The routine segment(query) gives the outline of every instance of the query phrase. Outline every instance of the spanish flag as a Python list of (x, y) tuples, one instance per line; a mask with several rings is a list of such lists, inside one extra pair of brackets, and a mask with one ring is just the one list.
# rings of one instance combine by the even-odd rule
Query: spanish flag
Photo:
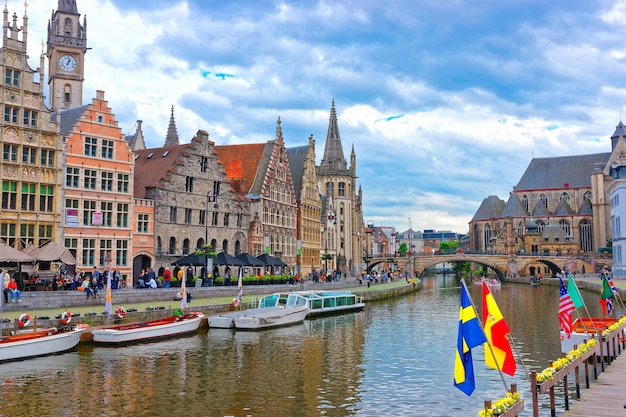
[(471, 349), (484, 343), (487, 341), (476, 316), (474, 307), (469, 297), (464, 281), (461, 281), (462, 285), (461, 291), (460, 314), (457, 343), (457, 347), (454, 372), (454, 385), (470, 397), (475, 388), (474, 372), (472, 360)]
[(485, 282), (483, 282), (483, 297), (482, 310), (485, 335), (491, 348), (485, 347), (485, 361), (487, 366), (495, 369), (499, 369), (510, 376), (514, 376), (516, 369), (516, 362), (514, 357), (508, 340), (506, 336), (510, 331), (509, 327), (499, 309), (494, 298)]

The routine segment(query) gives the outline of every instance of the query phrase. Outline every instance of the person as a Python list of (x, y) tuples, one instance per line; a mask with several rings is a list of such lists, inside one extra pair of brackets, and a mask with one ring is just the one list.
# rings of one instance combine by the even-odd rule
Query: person
[(11, 302), (15, 302), (15, 298), (16, 299), (18, 300), (16, 301), (21, 303), (21, 293), (19, 289), (17, 287), (17, 283), (14, 277), (9, 279), (11, 280), (10, 281), (7, 287), (10, 293), (11, 297)]
[(4, 300), (5, 304), (8, 303), (8, 296), (9, 294), (8, 285), (10, 282), (10, 276), (7, 270), (5, 268), (2, 273), (3, 286)]
[(83, 288), (86, 295), (86, 298), (89, 299), (91, 295), (92, 296), (95, 298), (92, 288), (90, 288), (90, 280), (88, 277), (84, 279), (81, 285), (82, 289)]
[(224, 276), (224, 280), (225, 286), (230, 286), (231, 284), (231, 278), (230, 271), (230, 267), (227, 266), (225, 272)]
[(94, 299), (98, 295), (98, 291), (100, 288), (99, 283), (96, 277), (92, 277), (90, 285), (91, 290), (92, 289)]
[(102, 281), (102, 277), (101, 274), (98, 270), (96, 266), (94, 266), (93, 269), (92, 277), (96, 279), (96, 288), (101, 288), (102, 284), (101, 279)]
[(191, 286), (195, 284), (193, 269), (190, 265), (187, 269), (186, 276), (186, 284), (189, 286)]
[(121, 272), (120, 274), (119, 268), (115, 268), (113, 273), (112, 282), (112, 289), (119, 289), (120, 282), (121, 276)]
[(163, 287), (166, 288), (170, 288), (171, 284), (172, 274), (169, 268), (167, 266), (163, 272)]
[(181, 267), (177, 272), (177, 275), (178, 285), (181, 285), (182, 281), (184, 278), (184, 271)]
[(65, 282), (64, 275), (56, 275), (54, 280), (53, 283), (53, 290), (64, 290), (65, 286)]
[(157, 288), (157, 284), (155, 279), (153, 278), (155, 277), (151, 277), (148, 282), (147, 285), (149, 288), (155, 289)]
[(136, 287), (139, 288), (146, 288), (146, 274), (145, 269), (142, 269), (140, 276), (138, 277)]

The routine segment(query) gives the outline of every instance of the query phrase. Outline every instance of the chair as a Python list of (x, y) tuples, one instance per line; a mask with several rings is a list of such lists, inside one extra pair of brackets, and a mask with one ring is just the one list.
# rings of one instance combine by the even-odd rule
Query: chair
[(202, 279), (197, 279), (195, 282), (195, 287), (198, 288), (202, 287)]

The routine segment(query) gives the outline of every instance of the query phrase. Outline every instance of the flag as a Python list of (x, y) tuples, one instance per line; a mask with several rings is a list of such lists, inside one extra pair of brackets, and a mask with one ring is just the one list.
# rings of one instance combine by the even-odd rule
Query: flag
[(485, 343), (487, 340), (478, 320), (473, 305), (470, 300), (465, 284), (462, 280), (459, 326), (458, 330), (457, 347), (454, 371), (454, 385), (470, 397), (475, 388), (475, 385), (471, 349)]
[(105, 296), (105, 310), (108, 316), (112, 314), (112, 304), (111, 283), (111, 275), (110, 271), (107, 271), (107, 280)]
[(238, 292), (237, 296), (238, 306), (241, 306), (242, 302), (243, 288), (242, 273), (242, 269), (240, 266), (239, 270), (238, 283)]
[(494, 298), (485, 282), (483, 282), (483, 288), (482, 292), (483, 296), (482, 311), (483, 316), (484, 330), (487, 340), (491, 346), (491, 349), (485, 347), (485, 359), (486, 365), (494, 369), (498, 369), (511, 376), (514, 376), (516, 369), (516, 362), (511, 349), (510, 343), (506, 336), (511, 330), (500, 311)]
[(181, 279), (181, 288), (180, 292), (181, 296), (181, 308), (185, 313), (188, 307), (187, 304), (186, 281), (185, 279)]
[(560, 329), (565, 332), (569, 339), (572, 332), (572, 313), (575, 309), (574, 304), (561, 278), (559, 276), (560, 284), (560, 296), (558, 316), (559, 317)]
[(602, 305), (603, 311), (604, 316), (611, 315), (613, 308), (613, 301), (614, 293), (612, 288), (605, 275), (602, 275), (602, 289), (600, 303)]
[(616, 295), (618, 294), (618, 290), (613, 281), (611, 277), (609, 275), (608, 279), (609, 285), (615, 296)]
[(580, 308), (585, 306), (585, 304), (580, 293), (578, 288), (573, 278), (569, 277), (567, 286), (567, 290), (573, 303), (576, 308)]

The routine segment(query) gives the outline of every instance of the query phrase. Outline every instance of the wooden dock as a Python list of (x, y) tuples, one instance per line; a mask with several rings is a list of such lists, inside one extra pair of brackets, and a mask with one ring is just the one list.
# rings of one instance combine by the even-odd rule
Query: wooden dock
[(626, 410), (623, 405), (626, 404), (626, 389), (624, 385), (624, 375), (626, 372), (626, 357), (620, 355), (599, 375), (598, 379), (591, 384), (590, 388), (585, 390), (582, 394), (580, 400), (570, 401), (570, 410), (563, 412), (560, 417), (587, 417), (591, 416), (614, 417), (622, 417), (626, 416)]

